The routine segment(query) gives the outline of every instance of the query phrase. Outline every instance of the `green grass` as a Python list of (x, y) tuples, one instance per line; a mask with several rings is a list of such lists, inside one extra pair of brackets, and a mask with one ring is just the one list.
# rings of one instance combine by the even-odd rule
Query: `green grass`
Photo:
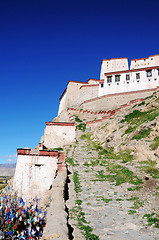
[(80, 136), (81, 140), (90, 140), (90, 139), (92, 135), (92, 134), (88, 132)]
[(134, 199), (134, 204), (132, 208), (135, 209), (140, 209), (138, 208), (143, 207), (144, 203), (145, 202), (141, 201), (140, 200), (137, 196), (135, 200)]
[(145, 101), (143, 101), (139, 104), (137, 105), (140, 106), (145, 105)]
[(100, 199), (106, 203), (108, 203), (113, 200), (111, 199), (107, 199), (103, 197)]
[(121, 120), (121, 124), (122, 123), (126, 122), (132, 125), (136, 125), (137, 126), (133, 126), (136, 128), (142, 124), (142, 123), (147, 122), (154, 120), (158, 115), (159, 117), (159, 111), (157, 109), (154, 109), (150, 110), (146, 112), (142, 112), (138, 110), (135, 110), (131, 113), (125, 116), (125, 118)]
[(132, 201), (140, 199), (137, 197), (132, 197), (128, 199), (125, 199), (128, 201)]
[(74, 115), (76, 123), (77, 122), (82, 122), (81, 118), (80, 120), (79, 117), (76, 115)]
[(77, 127), (78, 129), (84, 132), (85, 132), (86, 126), (86, 124), (84, 123), (80, 123)]
[(73, 158), (71, 158), (67, 157), (66, 162), (73, 166), (74, 166), (74, 163)]
[(155, 166), (157, 163), (156, 161), (148, 160), (147, 161), (143, 161), (139, 163), (142, 164), (146, 164), (145, 166), (141, 166), (139, 167), (140, 169), (141, 170), (148, 174), (149, 174), (154, 178), (159, 179), (159, 172), (158, 168), (155, 168)]
[(145, 138), (151, 133), (152, 129), (150, 128), (146, 129), (143, 129), (136, 135), (132, 137), (132, 141), (134, 139), (136, 139), (137, 141), (143, 138)]
[(76, 193), (78, 193), (82, 191), (80, 184), (79, 177), (78, 178), (78, 173), (76, 172), (74, 172), (73, 177), (75, 188)]
[(78, 199), (76, 199), (75, 202), (77, 205), (81, 205), (82, 203), (82, 201)]
[(125, 133), (121, 136), (124, 136), (126, 134), (131, 133), (135, 131), (136, 127), (128, 126), (128, 127), (125, 131)]
[(130, 187), (129, 186), (128, 191), (138, 191), (143, 187), (141, 186), (136, 186), (134, 187)]
[(129, 209), (128, 214), (132, 214), (137, 213), (136, 210), (130, 210)]
[(146, 214), (142, 217), (145, 218), (146, 216), (148, 224), (150, 227), (153, 223), (154, 225), (154, 227), (159, 228), (159, 216), (157, 214), (153, 213), (149, 214)]
[(88, 162), (84, 162), (84, 164), (83, 165), (87, 167), (89, 167), (90, 166)]
[(128, 182), (135, 185), (141, 184), (144, 182), (141, 179), (136, 176), (134, 176), (132, 171), (131, 171), (125, 167), (108, 162), (107, 163), (106, 168), (109, 173), (110, 174), (104, 174), (104, 171), (102, 170), (98, 171), (98, 173), (96, 175), (96, 179), (92, 180), (95, 181), (106, 181), (115, 182), (116, 187), (117, 186), (123, 183)]
[(152, 150), (156, 150), (158, 148), (159, 144), (159, 136), (158, 136), (154, 138), (153, 142), (150, 146), (150, 147)]

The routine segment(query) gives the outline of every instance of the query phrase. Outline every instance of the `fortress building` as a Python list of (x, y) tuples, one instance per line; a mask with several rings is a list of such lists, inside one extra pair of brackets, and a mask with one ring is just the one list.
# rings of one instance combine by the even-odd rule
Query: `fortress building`
[(65, 157), (63, 151), (61, 152), (59, 149), (76, 142), (76, 131), (75, 114), (85, 121), (87, 127), (109, 118), (122, 108), (127, 107), (136, 102), (141, 101), (146, 97), (152, 94), (153, 91), (159, 90), (159, 55), (155, 55), (147, 58), (135, 59), (131, 61), (130, 69), (129, 70), (127, 58), (103, 59), (101, 67), (100, 78), (99, 80), (90, 78), (87, 82), (77, 81), (69, 81), (60, 99), (58, 115), (52, 122), (46, 122), (46, 127), (45, 129), (39, 145), (36, 149), (18, 149), (17, 153), (18, 157), (16, 170), (14, 180), (14, 187), (18, 194), (28, 199), (35, 196), (36, 191), (39, 196), (44, 196), (51, 187), (59, 171), (65, 168)]
[[(128, 58), (120, 58), (104, 59), (102, 62), (100, 76), (100, 80), (94, 79), (90, 79), (86, 82), (69, 81), (65, 90), (62, 95), (60, 99), (59, 110), (58, 114), (60, 121), (68, 118), (66, 111), (69, 107), (80, 108), (86, 110), (92, 110), (96, 111), (101, 110), (108, 110), (108, 108), (123, 104), (127, 101), (133, 100), (135, 98), (140, 96), (145, 98), (149, 92), (154, 91), (159, 87), (159, 54), (146, 58), (136, 59), (131, 60), (130, 70), (128, 64)], [(113, 98), (110, 105), (110, 96)], [(127, 97), (124, 96), (127, 95)]]
[(130, 71), (128, 68), (128, 60), (126, 59), (117, 59), (103, 60), (101, 70), (100, 81), (99, 92), (99, 96), (110, 94), (126, 92), (137, 91), (156, 88), (159, 84), (159, 55), (153, 55), (155, 56), (151, 56), (148, 58), (144, 58), (131, 60)]

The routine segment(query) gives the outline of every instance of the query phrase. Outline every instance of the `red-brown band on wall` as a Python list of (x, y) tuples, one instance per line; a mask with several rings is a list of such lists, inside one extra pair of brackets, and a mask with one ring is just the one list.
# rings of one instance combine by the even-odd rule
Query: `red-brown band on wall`
[(75, 123), (65, 122), (46, 122), (47, 127), (48, 126), (50, 125), (59, 126), (75, 126)]

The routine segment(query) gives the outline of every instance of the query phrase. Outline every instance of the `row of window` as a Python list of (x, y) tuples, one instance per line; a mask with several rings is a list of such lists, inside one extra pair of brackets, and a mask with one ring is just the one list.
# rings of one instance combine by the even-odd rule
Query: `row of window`
[[(146, 70), (146, 76), (148, 77), (152, 77), (152, 70), (148, 70), (147, 72)], [(115, 82), (120, 82), (120, 75), (115, 75)], [(107, 79), (107, 83), (111, 83), (112, 81), (112, 76), (108, 76)], [(140, 78), (140, 73), (136, 73), (136, 79), (139, 80)], [(129, 81), (130, 79), (130, 74), (126, 74), (126, 80)], [(158, 76), (159, 74), (159, 68), (158, 70)]]

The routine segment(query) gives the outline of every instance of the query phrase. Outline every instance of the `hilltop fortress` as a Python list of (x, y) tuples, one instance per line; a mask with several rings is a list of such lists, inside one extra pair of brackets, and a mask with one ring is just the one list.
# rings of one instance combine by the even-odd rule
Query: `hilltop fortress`
[(104, 59), (102, 62), (100, 76), (100, 80), (94, 79), (90, 79), (86, 82), (69, 81), (66, 88), (61, 96), (60, 101), (58, 116), (61, 121), (66, 120), (67, 116), (66, 111), (70, 108), (78, 108), (92, 111), (109, 110), (118, 106), (124, 104), (128, 101), (132, 100), (139, 97), (145, 97), (149, 91), (155, 91), (159, 85), (159, 55), (155, 55), (147, 58), (135, 59), (131, 61), (130, 70), (128, 64), (128, 58), (122, 58)]
[(79, 114), (86, 123), (86, 127), (90, 127), (98, 122), (111, 117), (114, 114), (122, 108), (126, 107), (135, 102), (141, 101), (153, 92), (159, 89), (159, 55), (155, 55), (147, 58), (137, 59), (131, 60), (131, 65), (129, 70), (127, 58), (103, 59), (101, 67), (100, 80), (90, 78), (87, 82), (69, 81), (66, 88), (61, 97), (60, 100), (58, 115), (52, 122), (46, 122), (46, 126), (44, 133), (38, 146), (36, 149), (18, 149), (17, 153), (18, 157), (16, 170), (14, 180), (14, 188), (20, 196), (27, 200), (38, 195), (38, 197), (44, 196), (52, 187), (54, 180), (60, 171), (65, 169), (65, 154), (58, 148), (63, 148), (67, 145), (74, 143), (76, 138), (76, 132), (75, 115), (78, 116)]

